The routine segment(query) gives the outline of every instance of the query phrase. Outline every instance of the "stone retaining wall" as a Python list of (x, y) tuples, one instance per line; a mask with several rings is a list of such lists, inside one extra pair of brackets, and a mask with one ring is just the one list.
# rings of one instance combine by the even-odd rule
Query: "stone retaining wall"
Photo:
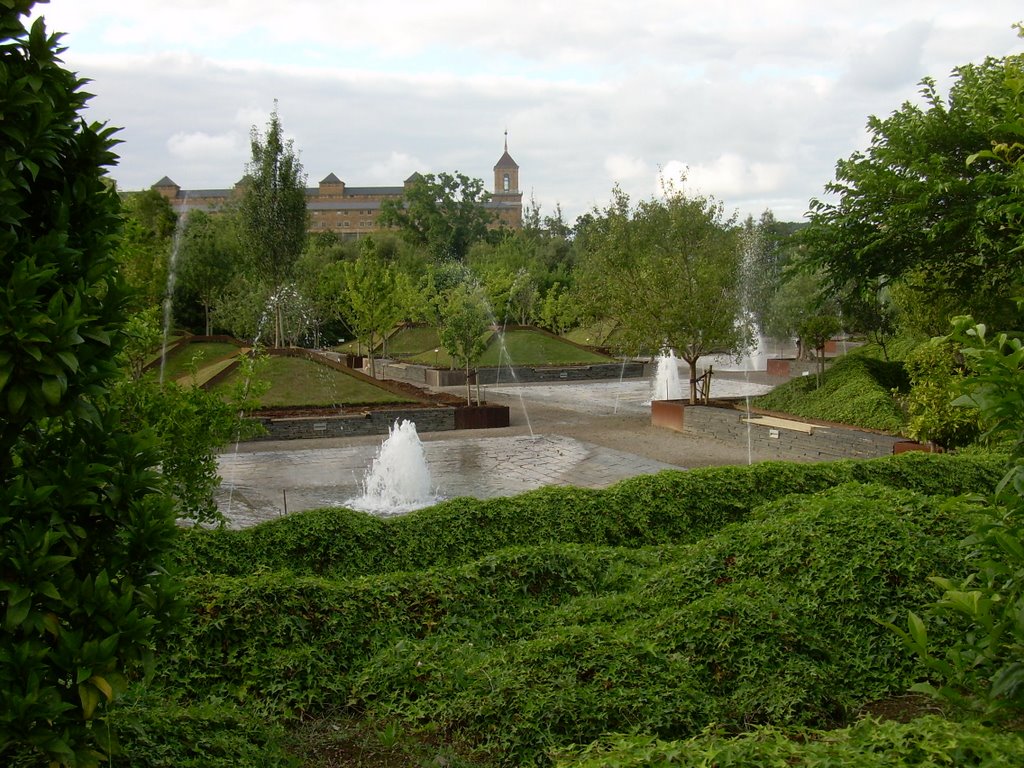
[(348, 437), (364, 435), (387, 435), (395, 422), (405, 419), (415, 422), (418, 432), (448, 431), (456, 428), (456, 409), (451, 407), (423, 408), (404, 408), (396, 407), (358, 414), (338, 416), (306, 416), (256, 419), (267, 429), (267, 434), (253, 439), (260, 440), (280, 440), (309, 438)]
[[(498, 368), (480, 368), (477, 372), (478, 382), (483, 385), (564, 381), (592, 381), (625, 378), (643, 378), (645, 374), (643, 362), (628, 362), (624, 365), (620, 363), (556, 366), (518, 366)], [(465, 372), (460, 370), (436, 369), (421, 365), (375, 360), (374, 365), (379, 377), (434, 387), (453, 387), (465, 384)]]
[[(812, 423), (791, 417), (803, 425), (809, 425), (809, 432), (744, 422), (748, 412), (725, 407), (690, 405), (677, 401), (659, 401), (658, 421), (653, 421), (654, 413), (652, 408), (652, 423), (684, 432), (712, 437), (716, 439), (745, 446), (749, 444), (758, 455), (768, 455), (775, 459), (794, 461), (822, 461), (840, 459), (873, 458), (890, 455), (906, 447), (908, 440), (897, 436), (839, 425)], [(666, 413), (674, 403), (679, 403), (678, 416), (675, 420)]]

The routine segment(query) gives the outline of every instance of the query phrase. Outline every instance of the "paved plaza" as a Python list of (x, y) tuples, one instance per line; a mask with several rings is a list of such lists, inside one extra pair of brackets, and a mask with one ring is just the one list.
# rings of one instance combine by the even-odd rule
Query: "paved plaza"
[[(633, 476), (712, 463), (740, 463), (744, 459), (708, 442), (697, 445), (689, 437), (650, 426), (651, 382), (635, 380), (486, 386), (483, 393), (486, 400), (509, 405), (512, 424), (509, 428), (424, 434), (420, 436), (437, 500), (461, 496), (484, 498), (516, 494), (551, 484), (601, 488)], [(243, 443), (219, 457), (222, 485), (216, 500), (233, 527), (243, 527), (290, 512), (327, 506), (350, 506), (362, 494), (364, 478), (384, 439), (365, 437)], [(741, 378), (737, 381), (724, 378), (713, 381), (713, 397), (729, 397), (760, 393), (771, 387)]]

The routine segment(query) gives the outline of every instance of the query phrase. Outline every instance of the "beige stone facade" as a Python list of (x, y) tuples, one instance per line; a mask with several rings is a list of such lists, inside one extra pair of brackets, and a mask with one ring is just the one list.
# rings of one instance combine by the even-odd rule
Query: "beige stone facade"
[[(353, 238), (383, 229), (377, 222), (383, 200), (397, 200), (417, 177), (415, 173), (399, 186), (349, 187), (332, 172), (316, 186), (306, 189), (307, 209), (309, 213), (309, 233), (334, 232), (346, 238)], [(494, 167), (494, 185), (490, 200), (483, 205), (495, 215), (493, 227), (504, 226), (518, 230), (522, 225), (522, 193), (519, 189), (519, 167), (508, 153), (506, 137), (505, 151)], [(242, 181), (237, 182), (232, 188), (184, 190), (166, 176), (152, 187), (170, 201), (175, 210), (180, 213), (187, 209), (214, 212), (223, 208), (232, 201), (240, 199), (242, 192)]]

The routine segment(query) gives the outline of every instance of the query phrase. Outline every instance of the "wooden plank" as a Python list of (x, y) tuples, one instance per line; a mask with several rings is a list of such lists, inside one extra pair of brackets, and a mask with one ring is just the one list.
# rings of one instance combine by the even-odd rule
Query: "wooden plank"
[(815, 428), (824, 429), (828, 428), (802, 422), (774, 417), (766, 416), (756, 416), (752, 417), (743, 417), (741, 420), (746, 423), (773, 428), (785, 429), (789, 430), (802, 432), (806, 434), (812, 434)]

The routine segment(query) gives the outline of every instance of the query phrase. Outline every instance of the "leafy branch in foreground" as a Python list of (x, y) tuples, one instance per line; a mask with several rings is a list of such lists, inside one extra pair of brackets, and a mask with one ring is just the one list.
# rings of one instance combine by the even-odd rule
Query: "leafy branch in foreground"
[(930, 650), (927, 626), (919, 616), (910, 612), (907, 631), (898, 630), (908, 645), (942, 681), (937, 687), (927, 682), (915, 687), (991, 717), (1020, 714), (1024, 709), (1024, 346), (1018, 334), (1002, 332), (989, 336), (986, 327), (969, 317), (956, 317), (950, 338), (961, 345), (972, 375), (962, 381), (963, 394), (953, 402), (957, 405), (978, 408), (988, 441), (1008, 441), (1011, 452), (1010, 465), (992, 495), (985, 500), (982, 519), (968, 542), (973, 549), (972, 564), (976, 570), (964, 581), (936, 577), (931, 580), (944, 590), (942, 597), (928, 608), (935, 620), (951, 620), (963, 626), (962, 636), (939, 656)]

